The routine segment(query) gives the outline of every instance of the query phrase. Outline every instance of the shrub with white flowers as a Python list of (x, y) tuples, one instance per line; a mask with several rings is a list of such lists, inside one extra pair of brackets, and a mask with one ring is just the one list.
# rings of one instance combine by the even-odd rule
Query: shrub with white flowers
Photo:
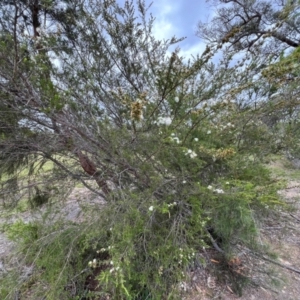
[[(55, 224), (51, 233), (22, 225), (32, 233), (20, 235), (25, 231), (15, 230), (15, 234), (24, 241), (24, 251), (41, 250), (38, 257), (27, 255), (35, 258), (30, 262), (37, 267), (51, 293), (45, 295), (50, 299), (81, 299), (81, 295), (71, 295), (69, 291), (75, 281), (82, 286), (76, 290), (86, 290), (86, 266), (101, 293), (90, 296), (112, 299), (184, 299), (178, 286), (191, 268), (202, 263), (199, 257), (204, 248), (213, 248), (221, 253), (224, 260), (243, 246), (256, 247), (257, 219), (265, 209), (269, 210), (280, 204), (276, 191), (277, 187), (261, 159), (279, 146), (272, 143), (273, 137), (267, 126), (255, 120), (250, 122), (254, 110), (237, 106), (239, 99), (255, 92), (243, 92), (241, 87), (236, 85), (237, 70), (231, 67), (231, 55), (224, 56), (218, 63), (209, 61), (217, 50), (209, 49), (189, 60), (184, 59), (177, 47), (170, 55), (167, 48), (180, 41), (175, 38), (158, 42), (150, 31), (154, 20), (146, 16), (147, 9), (142, 1), (138, 1), (138, 14), (134, 13), (135, 5), (127, 0), (123, 9), (116, 1), (82, 0), (83, 14), (79, 9), (69, 23), (70, 31), (77, 26), (86, 26), (53, 40), (56, 59), (61, 62), (59, 69), (52, 64), (46, 50), (36, 49), (36, 64), (25, 64), (18, 53), (11, 54), (5, 43), (0, 43), (0, 51), (5, 60), (0, 60), (0, 70), (9, 70), (2, 81), (0, 112), (5, 126), (0, 126), (1, 181), (1, 195), (10, 195), (14, 202), (17, 196), (39, 199), (39, 189), (45, 189), (51, 197), (53, 190), (62, 191), (79, 183), (89, 190), (85, 217), (63, 226)], [(244, 71), (243, 75), (250, 80), (251, 86), (245, 84), (245, 89), (259, 90), (260, 84), (255, 85), (255, 76)], [(54, 165), (53, 172), (40, 172), (47, 161)], [(36, 198), (32, 197), (32, 181), (37, 182)], [(23, 193), (23, 185), (30, 182), (29, 193)], [(19, 42), (18, 38), (5, 37), (4, 41)], [(21, 49), (24, 45), (16, 45), (10, 49)], [(21, 171), (20, 166), (29, 162), (26, 168)], [(16, 28), (13, 23), (6, 28)]]

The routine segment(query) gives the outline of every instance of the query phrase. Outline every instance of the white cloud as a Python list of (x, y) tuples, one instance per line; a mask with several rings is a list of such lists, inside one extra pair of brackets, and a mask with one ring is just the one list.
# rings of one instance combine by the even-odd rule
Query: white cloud
[(154, 3), (152, 7), (151, 7), (156, 20), (155, 20), (153, 28), (153, 33), (155, 37), (159, 40), (168, 39), (175, 35), (177, 30), (172, 21), (171, 15), (177, 11), (178, 7), (168, 0), (163, 0), (155, 2)]
[(170, 21), (168, 21), (165, 19), (160, 19), (158, 17), (154, 24), (153, 29), (153, 33), (156, 39), (161, 40), (165, 40), (169, 39), (173, 36), (175, 31), (176, 31), (175, 28)]
[(175, 48), (179, 46), (181, 50), (179, 55), (185, 57), (186, 59), (191, 58), (191, 55), (195, 56), (202, 53), (205, 49), (206, 45), (202, 42), (200, 40), (195, 43), (194, 32), (192, 29), (189, 29), (190, 25), (188, 19), (186, 23), (187, 28), (182, 27), (183, 25), (182, 20), (189, 17), (182, 12), (183, 5), (186, 5), (184, 1), (161, 0), (159, 1), (154, 1), (153, 5), (152, 5), (150, 10), (155, 17), (155, 21), (153, 25), (153, 29), (152, 32), (156, 39), (161, 40), (165, 40), (169, 39), (174, 36), (179, 38), (185, 35), (188, 36), (185, 40), (180, 43), (173, 46), (168, 49), (167, 54), (169, 56)]

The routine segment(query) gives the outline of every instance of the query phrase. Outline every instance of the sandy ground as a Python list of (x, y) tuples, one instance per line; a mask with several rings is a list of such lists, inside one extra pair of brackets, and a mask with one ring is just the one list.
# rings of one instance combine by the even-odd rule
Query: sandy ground
[[(275, 263), (267, 261), (248, 252), (241, 248), (240, 251), (240, 260), (233, 271), (247, 274), (251, 284), (244, 289), (242, 295), (237, 295), (234, 291), (233, 285), (229, 282), (230, 272), (223, 274), (224, 278), (221, 278), (209, 271), (215, 266), (213, 261), (206, 269), (198, 270), (191, 274), (191, 279), (186, 286), (190, 289), (182, 299), (189, 300), (203, 300), (214, 299), (231, 300), (235, 299), (254, 300), (300, 300), (300, 181), (290, 181), (287, 188), (279, 192), (286, 201), (293, 204), (294, 209), (290, 212), (279, 212), (277, 216), (270, 216), (266, 223), (267, 225), (262, 228), (260, 236), (263, 242), (267, 242), (269, 246), (269, 251), (277, 255), (277, 259), (273, 259)], [(294, 269), (294, 271), (287, 269), (289, 268)], [(277, 261), (280, 265), (275, 264)]]

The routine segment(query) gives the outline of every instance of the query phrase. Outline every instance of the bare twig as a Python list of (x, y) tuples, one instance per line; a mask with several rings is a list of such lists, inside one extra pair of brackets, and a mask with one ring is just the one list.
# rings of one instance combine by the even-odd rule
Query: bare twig
[(221, 249), (216, 242), (208, 230), (206, 228), (206, 232), (212, 243), (215, 249), (219, 252), (224, 254), (225, 253), (224, 250)]
[(250, 252), (251, 253), (255, 256), (268, 262), (276, 265), (291, 271), (295, 273), (300, 274), (300, 270), (286, 265), (280, 263), (272, 259), (268, 258), (261, 254), (255, 252), (249, 249), (248, 249)]
[(300, 222), (300, 219), (296, 217), (292, 214), (289, 215), (294, 218), (296, 220), (298, 221), (296, 222)]

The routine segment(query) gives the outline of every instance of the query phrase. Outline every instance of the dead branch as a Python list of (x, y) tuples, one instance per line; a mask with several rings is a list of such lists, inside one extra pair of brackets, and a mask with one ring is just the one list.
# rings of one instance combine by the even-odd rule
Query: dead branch
[(263, 255), (253, 251), (249, 249), (248, 249), (250, 253), (259, 258), (264, 260), (268, 262), (276, 265), (298, 274), (300, 274), (300, 270), (286, 265), (280, 263), (272, 259), (268, 258)]

